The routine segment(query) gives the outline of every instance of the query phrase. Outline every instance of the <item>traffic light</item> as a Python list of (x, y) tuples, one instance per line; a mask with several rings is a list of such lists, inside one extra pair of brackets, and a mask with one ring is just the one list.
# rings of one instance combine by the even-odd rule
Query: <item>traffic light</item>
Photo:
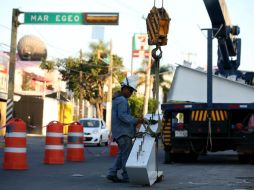
[(119, 19), (119, 13), (84, 13), (84, 24), (91, 25), (118, 25)]

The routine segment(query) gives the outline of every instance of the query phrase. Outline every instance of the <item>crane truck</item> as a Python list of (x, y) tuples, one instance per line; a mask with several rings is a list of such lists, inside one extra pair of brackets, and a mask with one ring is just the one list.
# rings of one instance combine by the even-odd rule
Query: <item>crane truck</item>
[[(232, 150), (236, 151), (240, 162), (247, 163), (254, 161), (254, 99), (253, 72), (242, 72), (238, 70), (240, 64), (241, 44), (241, 40), (238, 36), (240, 32), (240, 28), (231, 24), (225, 1), (223, 0), (203, 0), (212, 24), (212, 29), (207, 29), (207, 70), (206, 72), (182, 66), (177, 67), (173, 78), (172, 85), (168, 94), (168, 101), (160, 106), (163, 112), (162, 127), (162, 138), (164, 146), (165, 156), (165, 162), (184, 160), (196, 160), (200, 154), (204, 155), (208, 152), (215, 152), (219, 151)], [(218, 43), (217, 60), (217, 70), (213, 72), (212, 61), (212, 40), (216, 38)]]

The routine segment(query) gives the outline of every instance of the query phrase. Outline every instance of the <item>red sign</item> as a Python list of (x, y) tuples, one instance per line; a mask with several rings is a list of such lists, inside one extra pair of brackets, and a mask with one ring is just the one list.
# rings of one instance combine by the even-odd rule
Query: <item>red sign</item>
[(132, 57), (135, 58), (149, 58), (149, 51), (147, 50), (133, 50), (132, 53)]
[(150, 46), (148, 44), (148, 38), (147, 34), (134, 34), (133, 38), (133, 42), (132, 57), (135, 58), (149, 58), (149, 48)]

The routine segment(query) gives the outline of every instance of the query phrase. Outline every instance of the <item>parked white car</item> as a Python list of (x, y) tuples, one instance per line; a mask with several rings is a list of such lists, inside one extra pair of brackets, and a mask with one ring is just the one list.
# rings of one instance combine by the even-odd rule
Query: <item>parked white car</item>
[(84, 144), (93, 144), (99, 146), (104, 145), (102, 144), (107, 145), (109, 136), (109, 131), (106, 127), (105, 121), (101, 120), (103, 119), (95, 118), (83, 118), (78, 121), (83, 125), (84, 129)]

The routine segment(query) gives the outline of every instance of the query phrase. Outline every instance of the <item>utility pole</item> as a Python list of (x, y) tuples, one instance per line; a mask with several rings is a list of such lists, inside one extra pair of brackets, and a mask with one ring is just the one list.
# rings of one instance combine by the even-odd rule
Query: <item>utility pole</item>
[[(82, 118), (83, 116), (83, 89), (82, 85), (83, 81), (83, 73), (81, 69), (79, 72), (80, 91), (79, 102), (79, 118)], [(82, 64), (82, 49), (80, 49), (80, 64)]]
[(7, 109), (6, 116), (6, 123), (12, 119), (13, 118), (14, 106), (14, 99), (13, 101), (14, 93), (14, 89), (15, 73), (16, 55), (17, 36), (17, 31), (19, 23), (18, 21), (18, 17), (20, 13), (21, 12), (17, 9), (13, 9), (12, 18), (12, 23), (11, 38), (10, 55), (9, 70), (8, 89)]
[(112, 76), (112, 68), (113, 64), (112, 51), (112, 39), (110, 42), (110, 56), (109, 69), (108, 69), (110, 76), (109, 75), (108, 88), (107, 98), (106, 111), (106, 124), (107, 128), (111, 131), (111, 123), (112, 107), (112, 79), (113, 81)]
[(133, 36), (132, 43), (131, 58), (131, 75), (133, 75), (133, 60), (134, 62), (133, 55), (133, 48), (134, 38)]
[(144, 117), (147, 114), (148, 110), (148, 105), (150, 94), (150, 80), (151, 66), (151, 62), (152, 58), (151, 55), (151, 51), (152, 49), (150, 45), (149, 50), (149, 55), (147, 68), (145, 82), (145, 93), (144, 100), (143, 115)]

